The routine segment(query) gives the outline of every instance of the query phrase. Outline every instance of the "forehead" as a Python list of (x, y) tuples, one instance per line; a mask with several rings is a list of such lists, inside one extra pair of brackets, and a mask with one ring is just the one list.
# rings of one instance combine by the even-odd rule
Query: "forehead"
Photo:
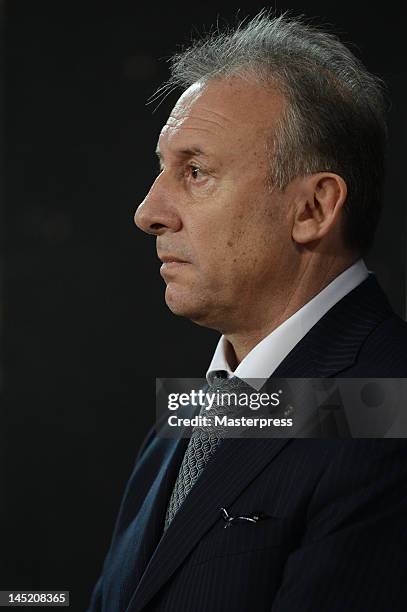
[(167, 148), (170, 153), (183, 148), (200, 148), (200, 143), (216, 151), (245, 148), (245, 150), (263, 147), (266, 139), (282, 112), (285, 100), (277, 90), (272, 91), (258, 84), (246, 81), (239, 77), (230, 77), (226, 79), (208, 81), (206, 84), (196, 83), (187, 89), (178, 100), (160, 134), (158, 149), (163, 153)]

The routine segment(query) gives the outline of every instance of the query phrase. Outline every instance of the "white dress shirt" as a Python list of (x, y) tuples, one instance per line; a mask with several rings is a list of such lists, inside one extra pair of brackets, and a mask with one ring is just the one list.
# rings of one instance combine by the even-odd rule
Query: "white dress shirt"
[(223, 335), (220, 339), (205, 377), (210, 385), (217, 370), (226, 371), (228, 377), (237, 376), (259, 390), (289, 353), (317, 322), (339, 301), (368, 277), (369, 272), (363, 260), (360, 259), (343, 272), (321, 291), (261, 341), (250, 351), (233, 372), (228, 362), (227, 355), (230, 345)]

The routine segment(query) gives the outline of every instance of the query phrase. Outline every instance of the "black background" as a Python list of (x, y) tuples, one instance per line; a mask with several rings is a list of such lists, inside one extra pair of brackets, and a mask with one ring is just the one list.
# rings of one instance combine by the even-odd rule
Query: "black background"
[[(204, 376), (218, 335), (171, 315), (163, 302), (164, 291), (153, 239), (142, 235), (133, 225), (133, 215), (157, 171), (154, 151), (159, 131), (172, 105), (174, 97), (155, 111), (145, 102), (169, 74), (165, 59), (190, 39), (190, 35), (224, 19), (255, 14), (264, 4), (253, 2), (230, 7), (226, 3), (148, 4), (116, 2), (104, 3), (42, 2), (15, 0), (5, 6), (5, 107), (6, 181), (3, 324), (4, 354), (1, 446), (6, 468), (2, 489), (3, 561), (0, 589), (70, 589), (72, 610), (84, 610), (107, 548), (121, 496), (142, 437), (154, 418), (154, 376)], [(385, 198), (385, 211), (375, 247), (368, 259), (369, 269), (375, 269), (397, 312), (404, 314), (405, 244), (405, 192), (404, 187), (406, 132), (405, 16), (399, 3), (386, 3), (373, 10), (369, 3), (327, 3), (311, 1), (305, 7), (298, 3), (277, 4), (277, 10), (290, 9), (314, 18), (316, 23), (331, 23), (345, 42), (349, 42), (370, 70), (385, 79), (391, 96), (389, 169)]]

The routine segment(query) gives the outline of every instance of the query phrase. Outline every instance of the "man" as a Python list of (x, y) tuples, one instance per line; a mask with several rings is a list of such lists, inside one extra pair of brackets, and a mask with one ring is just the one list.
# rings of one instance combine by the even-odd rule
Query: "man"
[[(233, 380), (257, 379), (263, 382), (273, 377), (407, 377), (407, 326), (391, 309), (376, 280), (361, 259), (372, 242), (380, 211), (385, 128), (382, 91), (380, 84), (336, 38), (297, 20), (263, 14), (234, 30), (207, 38), (174, 58), (170, 86), (181, 85), (183, 92), (160, 134), (157, 150), (161, 171), (134, 217), (139, 228), (156, 237), (167, 306), (175, 313), (223, 334), (207, 374), (208, 383), (217, 385), (217, 372)], [(407, 609), (406, 571), (407, 445), (403, 439), (240, 439), (208, 440), (205, 460), (191, 477), (190, 466), (197, 467), (197, 441), (162, 439), (153, 432), (146, 438), (125, 493), (110, 549), (89, 610), (110, 612), (171, 611), (215, 612), (232, 611), (399, 611)], [(233, 516), (256, 517), (261, 512), (267, 520), (233, 521)]]

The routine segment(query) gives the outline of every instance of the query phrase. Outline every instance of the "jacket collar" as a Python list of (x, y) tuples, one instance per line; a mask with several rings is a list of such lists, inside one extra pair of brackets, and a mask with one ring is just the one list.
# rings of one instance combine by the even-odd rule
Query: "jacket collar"
[(273, 374), (273, 377), (293, 377), (322, 378), (335, 376), (352, 366), (355, 362), (362, 344), (374, 328), (393, 313), (386, 296), (380, 287), (374, 274), (370, 273), (369, 277), (330, 309), (326, 315), (322, 318), (294, 348)]

